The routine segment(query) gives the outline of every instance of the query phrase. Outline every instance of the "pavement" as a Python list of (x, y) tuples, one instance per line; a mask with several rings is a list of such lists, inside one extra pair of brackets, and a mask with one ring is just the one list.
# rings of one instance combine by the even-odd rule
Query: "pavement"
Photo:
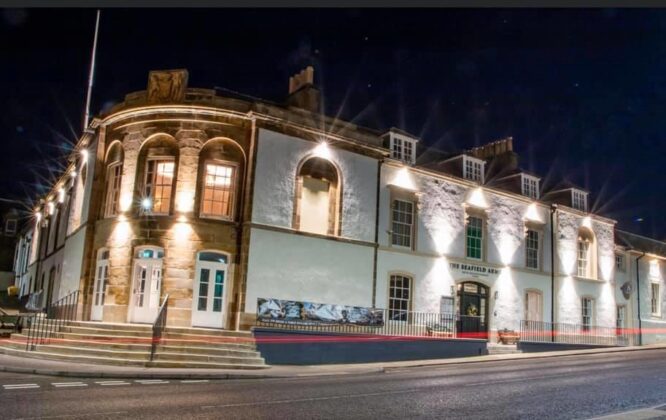
[(640, 351), (587, 352), (547, 358), (508, 357), (480, 362), (439, 364), (369, 373), (326, 376), (252, 379), (237, 381), (213, 379), (66, 379), (41, 375), (0, 372), (0, 417), (4, 419), (90, 418), (101, 419), (214, 419), (223, 418), (246, 419), (397, 419), (412, 418), (435, 419), (584, 419), (611, 415), (615, 418), (664, 418), (662, 408), (666, 403), (666, 348), (644, 349)]
[(342, 364), (295, 366), (270, 366), (266, 369), (254, 370), (204, 369), (192, 369), (141, 367), (75, 363), (51, 360), (13, 356), (0, 354), (0, 372), (22, 373), (26, 374), (84, 378), (180, 379), (248, 379), (285, 378), (298, 377), (382, 373), (422, 367), (433, 367), (517, 360), (547, 359), (568, 356), (638, 352), (659, 349), (666, 349), (666, 344), (658, 345), (561, 351), (534, 353), (504, 354), (458, 358), (355, 364)]

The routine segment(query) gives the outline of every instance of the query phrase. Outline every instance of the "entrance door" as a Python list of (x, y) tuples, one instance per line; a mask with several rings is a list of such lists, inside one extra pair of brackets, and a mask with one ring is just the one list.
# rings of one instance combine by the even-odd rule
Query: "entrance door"
[(162, 263), (163, 251), (155, 248), (146, 248), (139, 251), (135, 263), (133, 276), (132, 300), (130, 321), (140, 323), (153, 323), (157, 316), (160, 304), (161, 283), (162, 275)]
[(476, 338), (487, 339), (488, 323), (488, 288), (480, 284), (472, 282), (465, 282), (458, 285), (458, 313), (459, 319), (457, 323), (458, 336), (465, 338)]
[(98, 258), (96, 268), (93, 295), (93, 302), (91, 312), (91, 320), (96, 321), (101, 321), (103, 318), (103, 310), (105, 295), (105, 288), (108, 278), (108, 266), (109, 250), (98, 250)]
[(225, 254), (209, 251), (199, 252), (197, 258), (193, 296), (192, 325), (195, 326), (218, 328), (223, 328), (224, 324), (224, 309), (226, 302), (226, 286), (228, 274), (228, 258)]
[(526, 291), (525, 296), (525, 319), (529, 321), (542, 322), (542, 296), (540, 292), (536, 291)]

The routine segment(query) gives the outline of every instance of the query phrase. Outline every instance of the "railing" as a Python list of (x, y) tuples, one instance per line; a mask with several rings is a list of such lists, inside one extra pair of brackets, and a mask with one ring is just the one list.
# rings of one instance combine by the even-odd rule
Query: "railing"
[(166, 326), (167, 315), (168, 309), (168, 301), (169, 295), (167, 294), (164, 298), (163, 302), (160, 307), (156, 318), (153, 324), (152, 331), (151, 351), (150, 356), (150, 361), (153, 361), (156, 352), (157, 346), (161, 341), (163, 332)]
[(559, 323), (553, 323), (538, 321), (531, 321), (523, 320), (521, 323), (520, 340), (531, 342), (550, 342), (572, 344), (619, 346), (626, 346), (633, 343), (633, 338), (629, 331), (614, 327), (607, 327), (591, 325)]
[(32, 316), (29, 321), (30, 325), (28, 330), (26, 342), (26, 351), (31, 351), (36, 349), (37, 345), (44, 344), (48, 344), (52, 338), (60, 337), (60, 331), (68, 322), (76, 320), (77, 316), (77, 308), (79, 295), (79, 291), (77, 290), (53, 303), (47, 303), (43, 313), (39, 313)]
[(382, 309), (384, 325), (362, 325), (351, 323), (330, 323), (324, 322), (291, 320), (287, 321), (264, 318), (257, 318), (256, 326), (262, 326), (290, 330), (343, 333), (354, 334), (367, 334), (393, 336), (414, 336), (452, 338), (456, 338), (456, 316), (436, 313), (397, 311)]

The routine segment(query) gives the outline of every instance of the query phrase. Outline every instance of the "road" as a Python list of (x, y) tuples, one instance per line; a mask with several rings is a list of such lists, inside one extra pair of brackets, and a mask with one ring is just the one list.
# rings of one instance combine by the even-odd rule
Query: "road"
[(292, 419), (331, 418), (441, 418), (492, 419), (496, 418), (555, 419), (587, 418), (662, 404), (666, 404), (666, 350), (644, 350), (642, 351), (539, 359), (492, 362), (399, 370), (376, 374), (278, 379), (192, 382), (179, 380), (151, 381), (60, 378), (43, 376), (0, 373), (0, 417), (4, 419), (16, 418), (179, 419), (248, 418)]

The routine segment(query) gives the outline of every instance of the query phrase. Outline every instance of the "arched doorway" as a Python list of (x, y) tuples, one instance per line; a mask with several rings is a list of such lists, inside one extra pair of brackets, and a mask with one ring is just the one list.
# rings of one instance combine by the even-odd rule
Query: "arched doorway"
[(136, 251), (134, 263), (132, 297), (130, 308), (131, 314), (130, 321), (140, 323), (150, 323), (154, 322), (159, 310), (161, 291), (162, 269), (162, 262), (164, 254), (163, 248), (153, 247), (141, 247)]
[(488, 309), (489, 291), (488, 287), (476, 282), (463, 282), (458, 284), (457, 297), (457, 311), (458, 315), (457, 330), (459, 337), (468, 338), (476, 338), (487, 339), (488, 325)]

